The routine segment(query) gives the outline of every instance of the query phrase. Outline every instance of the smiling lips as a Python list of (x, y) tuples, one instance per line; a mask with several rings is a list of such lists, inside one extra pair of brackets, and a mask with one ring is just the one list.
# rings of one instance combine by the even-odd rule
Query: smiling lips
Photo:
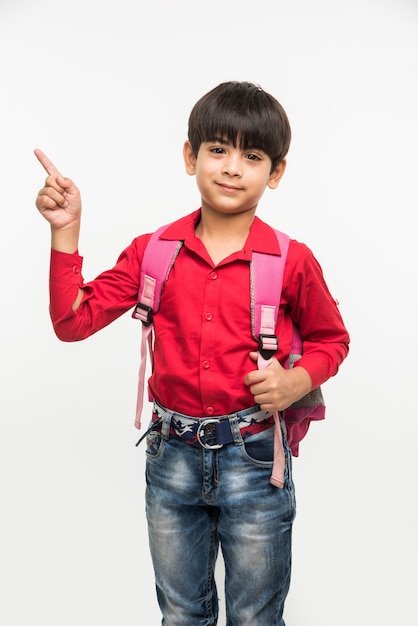
[(236, 186), (230, 185), (223, 183), (215, 183), (220, 187), (228, 191), (239, 191), (243, 189), (241, 188)]

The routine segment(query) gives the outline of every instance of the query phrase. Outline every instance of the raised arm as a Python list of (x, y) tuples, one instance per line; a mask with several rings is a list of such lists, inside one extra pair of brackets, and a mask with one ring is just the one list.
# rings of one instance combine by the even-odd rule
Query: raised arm
[(69, 178), (64, 178), (55, 166), (41, 150), (35, 149), (35, 155), (48, 174), (44, 186), (39, 192), (36, 199), (36, 205), (39, 211), (50, 224), (51, 228), (51, 244), (52, 248), (61, 252), (72, 253), (78, 249), (81, 213), (81, 198), (79, 190)]
[[(44, 186), (39, 192), (36, 199), (36, 205), (39, 211), (50, 224), (51, 230), (51, 246), (55, 251), (72, 254), (78, 250), (81, 213), (81, 198), (79, 190), (69, 178), (64, 178), (59, 171), (46, 155), (41, 150), (35, 149), (35, 155), (48, 174)], [(79, 287), (77, 296), (72, 305), (73, 311), (78, 308), (83, 298), (83, 290)]]

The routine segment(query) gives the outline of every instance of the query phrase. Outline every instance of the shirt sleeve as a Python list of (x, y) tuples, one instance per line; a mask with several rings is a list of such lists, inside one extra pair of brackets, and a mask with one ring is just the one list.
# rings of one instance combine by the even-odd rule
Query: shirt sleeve
[[(120, 255), (114, 267), (104, 272), (90, 282), (84, 282), (82, 271), (83, 258), (77, 252), (69, 254), (51, 250), (50, 275), (50, 314), (56, 336), (63, 341), (78, 341), (86, 338), (109, 324), (128, 310), (134, 307), (137, 302), (141, 261), (149, 235), (144, 235), (134, 240)], [(73, 311), (72, 306), (77, 297), (80, 287), (83, 291), (83, 299), (78, 309)]]
[(304, 367), (308, 372), (312, 381), (312, 389), (317, 387), (336, 374), (340, 365), (348, 353), (350, 339), (337, 305), (326, 284), (321, 267), (309, 248), (303, 244), (292, 240), (289, 250), (285, 273), (283, 293), (283, 302), (291, 319), (299, 328), (303, 344), (303, 357), (294, 365)]

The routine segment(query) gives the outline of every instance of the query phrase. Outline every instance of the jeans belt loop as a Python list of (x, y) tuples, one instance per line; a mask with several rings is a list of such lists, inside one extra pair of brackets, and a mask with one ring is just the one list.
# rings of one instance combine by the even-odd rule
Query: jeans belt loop
[(234, 445), (243, 445), (243, 440), (239, 426), (239, 420), (236, 414), (232, 415), (229, 419), (232, 434), (234, 439), (233, 442)]
[(168, 411), (164, 411), (164, 414), (162, 419), (161, 436), (165, 441), (169, 441), (169, 437), (171, 422), (173, 416), (173, 412), (166, 410)]

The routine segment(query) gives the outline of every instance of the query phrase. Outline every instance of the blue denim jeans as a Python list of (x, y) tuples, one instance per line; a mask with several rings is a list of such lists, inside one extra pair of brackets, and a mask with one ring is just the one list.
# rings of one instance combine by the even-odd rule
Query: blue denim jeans
[(295, 498), (291, 470), (291, 454), (284, 437), (286, 464), (284, 488), (278, 489), (269, 483), (272, 468), (274, 427), (214, 450), (207, 450), (198, 443), (191, 445), (167, 436), (171, 415), (166, 415), (161, 432), (151, 432), (148, 437), (146, 455), (146, 505), (150, 547), (154, 568), (158, 601), (163, 616), (162, 624), (166, 626), (211, 626), (218, 623), (218, 600), (214, 572), (219, 546), (221, 546), (225, 567), (225, 590), (227, 626), (284, 626), (283, 610), (290, 583), (292, 525), (295, 514)]

